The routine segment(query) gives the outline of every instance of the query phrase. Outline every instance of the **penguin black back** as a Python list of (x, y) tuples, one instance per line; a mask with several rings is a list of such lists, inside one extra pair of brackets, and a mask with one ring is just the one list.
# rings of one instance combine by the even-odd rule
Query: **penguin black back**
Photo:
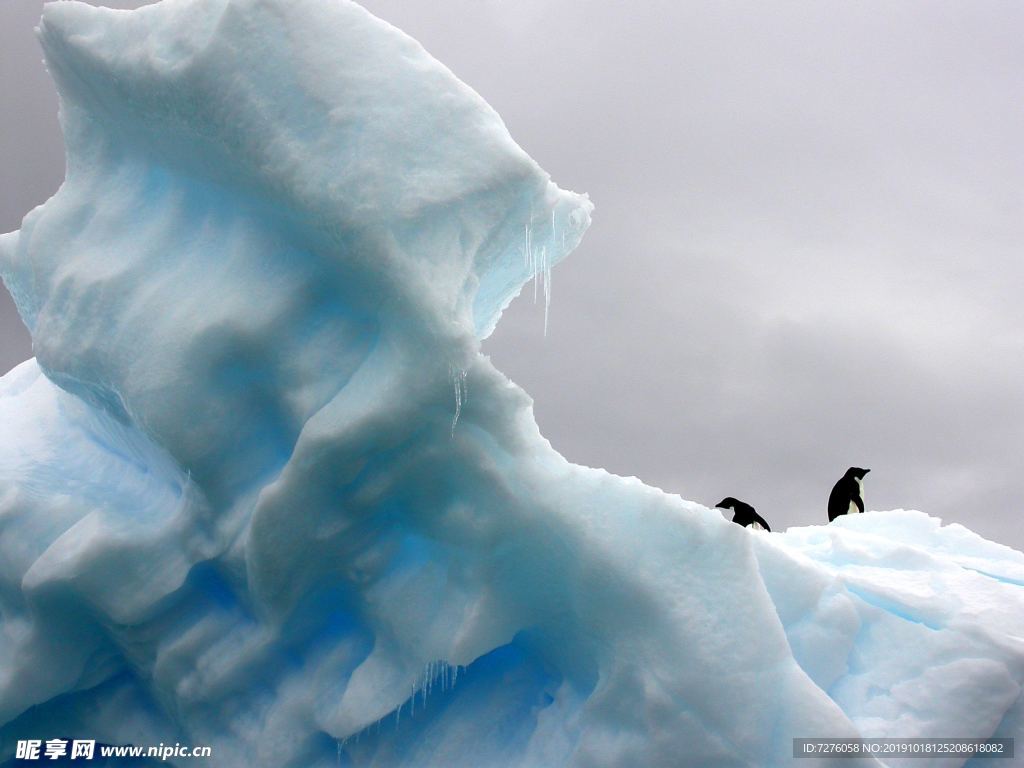
[(863, 498), (863, 477), (871, 470), (851, 466), (834, 486), (830, 494), (828, 502), (828, 516), (829, 522), (842, 515), (854, 513), (863, 513), (865, 510)]
[(750, 526), (758, 526), (770, 532), (770, 526), (761, 516), (757, 514), (754, 508), (750, 505), (731, 497), (727, 497), (716, 505), (717, 508), (728, 509), (733, 511), (733, 522), (745, 527)]

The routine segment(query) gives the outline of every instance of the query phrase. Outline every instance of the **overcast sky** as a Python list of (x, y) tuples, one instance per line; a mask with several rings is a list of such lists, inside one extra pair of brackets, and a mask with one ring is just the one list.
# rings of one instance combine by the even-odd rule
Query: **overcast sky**
[[(1024, 299), (1024, 45), (1024, 3), (1016, 1), (688, 2), (681, 0), (370, 0), (363, 5), (413, 35), (499, 110), (517, 141), (564, 187), (589, 193), (596, 205), (594, 223), (578, 252), (555, 270), (549, 333), (531, 290), (513, 304), (484, 350), (535, 398), (540, 428), (558, 450), (577, 463), (601, 466), (711, 505), (727, 494), (747, 500), (777, 529), (824, 521), (828, 490), (849, 464), (870, 468), (865, 496), (869, 509), (918, 508), (1024, 550)], [(56, 119), (56, 100), (32, 32), (42, 4), (39, 0), (0, 3), (0, 232), (18, 228), (23, 215), (54, 192), (63, 176), (63, 152)], [(32, 353), (6, 293), (0, 303), (0, 368), (6, 370)], [(143, 2), (94, 3), (133, 8)]]

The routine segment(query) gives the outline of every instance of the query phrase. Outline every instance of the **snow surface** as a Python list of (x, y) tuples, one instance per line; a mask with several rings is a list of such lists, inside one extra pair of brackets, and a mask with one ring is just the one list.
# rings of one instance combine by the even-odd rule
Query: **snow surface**
[(753, 532), (723, 520), (719, 513), (640, 483), (566, 462), (538, 433), (529, 398), (478, 351), (505, 307), (531, 277), (548, 285), (550, 269), (577, 245), (591, 218), (587, 198), (562, 190), (513, 142), (495, 111), (411, 39), (345, 0), (165, 0), (129, 13), (66, 2), (46, 6), (39, 35), (60, 94), (69, 170), (60, 191), (0, 241), (0, 271), (33, 335), (36, 357), (0, 379), (0, 761), (24, 738), (81, 737), (112, 743), (211, 744), (216, 766), (789, 766), (793, 737), (1024, 737), (1024, 555), (917, 511), (874, 512), (784, 533)]

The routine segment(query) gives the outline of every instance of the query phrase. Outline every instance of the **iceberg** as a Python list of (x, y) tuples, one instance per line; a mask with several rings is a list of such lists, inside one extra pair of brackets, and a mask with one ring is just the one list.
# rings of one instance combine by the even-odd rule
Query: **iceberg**
[[(0, 240), (0, 273), (30, 331), (36, 356), (0, 380), (0, 760), (10, 759), (19, 740), (70, 738), (113, 744), (209, 744), (212, 765), (311, 768), (335, 766), (772, 766), (793, 764), (793, 738), (1024, 737), (1024, 555), (917, 511), (874, 512), (783, 533), (753, 532), (725, 521), (718, 512), (639, 482), (568, 462), (538, 433), (529, 398), (479, 351), (504, 309), (529, 281), (549, 286), (550, 270), (578, 245), (592, 215), (587, 197), (559, 189), (511, 138), (497, 113), (413, 40), (347, 0), (166, 0), (128, 13), (67, 1), (46, 5), (38, 33), (60, 96), (68, 175), (58, 192)], [(842, 765), (901, 765), (900, 761), (865, 756)], [(964, 758), (903, 761), (918, 766), (965, 764)], [(800, 765), (833, 765), (836, 759), (817, 756)]]

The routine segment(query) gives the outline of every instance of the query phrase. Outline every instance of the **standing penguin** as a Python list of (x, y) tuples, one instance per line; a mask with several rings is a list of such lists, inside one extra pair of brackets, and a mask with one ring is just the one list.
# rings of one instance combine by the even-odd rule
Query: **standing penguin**
[(863, 498), (863, 477), (871, 470), (854, 467), (850, 467), (843, 476), (834, 486), (830, 494), (828, 504), (828, 514), (829, 522), (842, 515), (849, 514), (863, 513), (865, 510)]
[(732, 497), (727, 497), (716, 505), (717, 508), (721, 508), (733, 511), (734, 515), (732, 521), (744, 527), (748, 526), (758, 529), (760, 528), (770, 532), (770, 528), (768, 524), (762, 517), (758, 515), (753, 507)]

